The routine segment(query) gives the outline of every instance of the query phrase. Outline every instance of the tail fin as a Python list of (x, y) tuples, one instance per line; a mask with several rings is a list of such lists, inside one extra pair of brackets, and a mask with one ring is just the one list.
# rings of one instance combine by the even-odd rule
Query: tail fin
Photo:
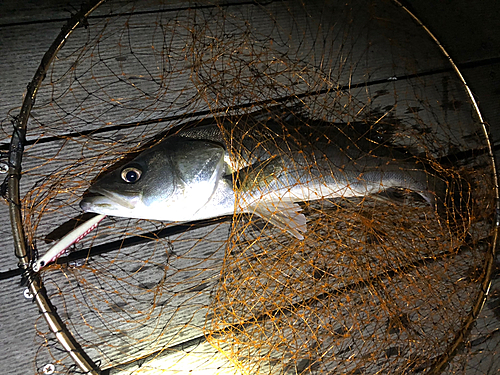
[(428, 175), (428, 197), (424, 197), (435, 209), (440, 219), (444, 220), (451, 227), (455, 227), (462, 226), (469, 221), (470, 213), (471, 185), (466, 179), (456, 173), (451, 173), (445, 176), (440, 176), (436, 173)]

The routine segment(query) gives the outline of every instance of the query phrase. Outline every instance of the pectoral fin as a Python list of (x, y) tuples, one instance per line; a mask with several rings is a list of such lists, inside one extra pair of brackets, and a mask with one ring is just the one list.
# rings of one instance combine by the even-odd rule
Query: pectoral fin
[(287, 231), (300, 240), (304, 239), (303, 233), (307, 232), (306, 222), (306, 218), (304, 214), (300, 213), (302, 209), (299, 205), (290, 201), (269, 201), (261, 200), (255, 205), (250, 206), (247, 208), (247, 212), (256, 214), (265, 220), (271, 223), (279, 228)]

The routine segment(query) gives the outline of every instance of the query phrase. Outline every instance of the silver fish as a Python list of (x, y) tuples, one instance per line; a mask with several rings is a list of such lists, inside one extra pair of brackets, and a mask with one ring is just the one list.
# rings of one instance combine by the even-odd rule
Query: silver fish
[(80, 204), (84, 211), (107, 215), (156, 220), (185, 222), (241, 213), (255, 214), (301, 239), (307, 230), (306, 218), (297, 202), (340, 197), (356, 197), (377, 194), (391, 188), (399, 188), (416, 192), (434, 207), (438, 207), (445, 189), (445, 183), (416, 158), (392, 147), (387, 141), (355, 131), (351, 124), (336, 125), (322, 121), (312, 121), (284, 110), (281, 114), (260, 112), (236, 117), (216, 117), (208, 124), (179, 131), (139, 154), (136, 158), (119, 168), (104, 174), (91, 185)]

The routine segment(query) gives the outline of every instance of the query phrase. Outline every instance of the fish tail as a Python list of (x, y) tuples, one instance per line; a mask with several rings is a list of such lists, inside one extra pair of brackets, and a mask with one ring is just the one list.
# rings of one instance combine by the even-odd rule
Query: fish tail
[(440, 219), (445, 221), (450, 226), (460, 226), (469, 221), (470, 214), (469, 210), (471, 195), (471, 185), (465, 178), (455, 173), (451, 173), (445, 176), (434, 173), (428, 175), (427, 179), (428, 183), (428, 191), (424, 197), (435, 209)]
[(439, 176), (435, 174), (427, 174), (427, 190), (421, 194), (426, 201), (434, 208), (439, 215), (444, 215), (446, 211), (446, 204), (447, 184), (445, 180)]

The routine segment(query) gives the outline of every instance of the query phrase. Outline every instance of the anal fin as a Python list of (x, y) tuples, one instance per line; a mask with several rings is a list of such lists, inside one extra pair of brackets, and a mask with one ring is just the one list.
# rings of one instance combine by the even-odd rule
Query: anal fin
[(249, 206), (246, 211), (250, 213), (256, 214), (267, 221), (281, 229), (285, 230), (300, 240), (304, 239), (303, 233), (307, 232), (306, 219), (304, 214), (299, 212), (303, 210), (298, 204), (288, 200), (284, 200), (278, 201), (274, 200), (270, 201), (266, 200), (260, 200), (257, 204)]

